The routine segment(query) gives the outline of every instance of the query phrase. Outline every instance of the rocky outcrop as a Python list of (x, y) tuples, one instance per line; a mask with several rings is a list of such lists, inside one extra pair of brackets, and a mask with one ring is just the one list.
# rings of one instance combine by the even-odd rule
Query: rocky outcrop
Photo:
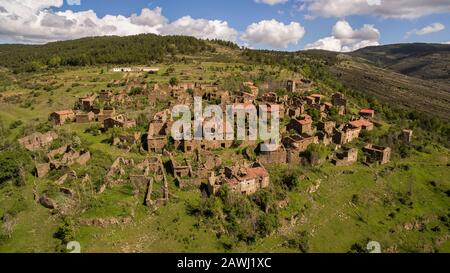
[(51, 209), (55, 209), (56, 207), (56, 203), (55, 201), (44, 194), (39, 199), (39, 203), (46, 208)]

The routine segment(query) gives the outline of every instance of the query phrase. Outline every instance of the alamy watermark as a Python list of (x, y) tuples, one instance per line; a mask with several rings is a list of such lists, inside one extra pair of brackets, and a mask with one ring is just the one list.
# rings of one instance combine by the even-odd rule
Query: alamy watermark
[(202, 97), (194, 97), (194, 104), (192, 109), (187, 105), (177, 105), (172, 108), (172, 118), (177, 119), (173, 124), (171, 130), (171, 135), (174, 140), (185, 140), (230, 141), (234, 140), (243, 141), (262, 141), (260, 149), (266, 152), (271, 151), (275, 151), (279, 148), (280, 138), (280, 106), (275, 104), (266, 105), (262, 104), (257, 107), (249, 103), (238, 103), (224, 106), (216, 105), (208, 105), (204, 107)]

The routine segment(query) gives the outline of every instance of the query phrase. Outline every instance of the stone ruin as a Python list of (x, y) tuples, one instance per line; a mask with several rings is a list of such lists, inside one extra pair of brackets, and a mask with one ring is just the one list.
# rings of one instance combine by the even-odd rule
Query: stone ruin
[(336, 153), (335, 158), (331, 162), (337, 166), (348, 166), (352, 165), (357, 162), (358, 156), (358, 150), (354, 148), (349, 148), (351, 149), (345, 149), (344, 151)]
[(33, 152), (38, 150), (44, 148), (49, 145), (56, 139), (58, 138), (58, 135), (54, 132), (48, 132), (44, 134), (37, 132), (25, 137), (18, 140), (21, 146), (28, 150)]
[[(104, 184), (100, 188), (98, 192), (103, 193), (108, 188), (129, 182), (133, 185), (135, 194), (145, 193), (144, 205), (156, 210), (161, 205), (166, 204), (169, 200), (169, 188), (167, 178), (161, 157), (159, 156), (145, 159), (141, 164), (135, 164), (134, 160), (121, 157), (117, 158), (111, 166), (105, 178)], [(156, 185), (160, 185), (161, 195), (158, 195), (158, 191), (155, 190)]]
[(195, 151), (193, 156), (193, 160), (191, 161), (184, 157), (180, 159), (175, 157), (169, 153), (170, 163), (170, 168), (172, 173), (175, 178), (176, 182), (181, 189), (185, 189), (195, 187), (199, 187), (203, 181), (207, 181), (211, 172), (222, 164), (222, 160), (219, 156), (207, 151)]
[(51, 151), (47, 155), (48, 161), (44, 163), (35, 163), (35, 173), (38, 178), (45, 177), (50, 170), (59, 169), (63, 167), (69, 167), (75, 164), (78, 164), (83, 166), (87, 164), (91, 157), (91, 155), (89, 151), (82, 150), (78, 151), (74, 149), (69, 145), (67, 145)]

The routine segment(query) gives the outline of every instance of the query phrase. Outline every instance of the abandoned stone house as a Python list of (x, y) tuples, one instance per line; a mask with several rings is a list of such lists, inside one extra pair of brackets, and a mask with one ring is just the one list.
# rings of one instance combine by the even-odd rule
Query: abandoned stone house
[(286, 83), (286, 90), (290, 93), (303, 93), (309, 91), (312, 85), (312, 81), (305, 79), (301, 78), (303, 79), (297, 80), (288, 80)]
[(310, 97), (314, 99), (314, 101), (313, 105), (316, 104), (314, 105), (319, 105), (321, 104), (324, 97), (323, 95), (319, 94), (313, 94), (308, 97)]
[(303, 97), (294, 96), (290, 98), (289, 98), (287, 102), (287, 104), (291, 107), (303, 107), (307, 104)]
[(325, 108), (325, 111), (329, 111), (333, 108), (333, 104), (329, 102), (324, 102), (323, 104)]
[(90, 95), (83, 97), (79, 98), (79, 102), (81, 110), (88, 112), (91, 111), (95, 101), (97, 97), (97, 94), (92, 94), (94, 95)]
[(70, 121), (74, 119), (75, 117), (75, 112), (72, 110), (64, 110), (60, 111), (57, 111), (50, 114), (50, 119), (53, 121), (54, 125), (60, 126), (64, 124), (66, 121)]
[(356, 128), (348, 124), (344, 126), (342, 126), (336, 130), (335, 129), (334, 138), (333, 136), (334, 143), (342, 145), (345, 144), (349, 143), (358, 138), (361, 132), (362, 128), (360, 127), (356, 127)]
[(363, 150), (365, 152), (366, 156), (366, 162), (370, 164), (374, 163), (378, 163), (382, 165), (385, 164), (389, 163), (391, 155), (391, 148), (387, 147), (379, 146), (371, 144), (366, 144)]
[(100, 110), (99, 115), (98, 113), (97, 118), (98, 122), (103, 123), (105, 119), (114, 117), (116, 115), (116, 111), (115, 108), (111, 108), (109, 109), (103, 108), (105, 109)]
[(194, 160), (196, 166), (193, 166), (193, 171), (195, 172), (195, 176), (200, 179), (203, 180), (207, 180), (211, 172), (212, 171), (217, 167), (221, 166), (222, 162), (222, 161), (221, 157), (210, 152), (198, 152), (196, 153), (196, 157)]
[(235, 96), (234, 97), (234, 101), (232, 102), (236, 103), (249, 104), (253, 104), (256, 100), (257, 96), (253, 95), (252, 93), (246, 92), (241, 92), (239, 95)]
[(315, 100), (316, 101), (314, 97), (310, 96), (306, 96), (308, 97), (305, 97), (305, 102), (306, 100), (307, 105), (311, 106), (315, 104)]
[(332, 121), (322, 121), (318, 123), (317, 128), (320, 131), (322, 131), (328, 134), (328, 135), (332, 135), (336, 126), (336, 122)]
[(287, 92), (291, 93), (295, 93), (296, 91), (296, 86), (298, 82), (294, 80), (288, 80), (286, 86), (286, 88)]
[(278, 114), (279, 119), (283, 119), (285, 114), (285, 110), (284, 105), (280, 104), (266, 103), (260, 105), (267, 107), (264, 109), (266, 109), (267, 117), (270, 120), (272, 116), (272, 112), (273, 114), (275, 111), (275, 108), (279, 108), (276, 111)]
[(45, 147), (51, 144), (54, 140), (58, 138), (58, 135), (54, 132), (48, 132), (44, 134), (37, 132), (30, 135), (20, 139), (18, 141), (21, 146), (30, 151), (36, 151)]
[(76, 122), (79, 123), (89, 123), (93, 121), (95, 121), (95, 115), (93, 111), (85, 113), (86, 112), (80, 112), (76, 114)]
[(154, 121), (150, 123), (148, 132), (147, 136), (147, 140), (148, 150), (151, 152), (162, 153), (163, 149), (168, 145), (168, 135), (170, 128), (169, 124), (167, 122), (159, 121)]
[(312, 126), (313, 122), (311, 116), (304, 114), (306, 115), (302, 115), (299, 117), (291, 120), (287, 127), (288, 130), (295, 130), (298, 134), (302, 135), (307, 134), (307, 135), (311, 135), (313, 134), (313, 130)]
[(208, 151), (213, 150), (230, 148), (232, 146), (233, 142), (232, 140), (225, 140), (227, 139), (219, 140), (197, 140), (194, 139), (190, 140), (181, 140), (180, 143), (180, 147), (184, 153), (192, 153), (196, 151)]
[(363, 117), (370, 118), (374, 118), (375, 116), (375, 110), (371, 109), (362, 109), (359, 111), (359, 115)]
[(368, 120), (364, 119), (358, 119), (360, 120), (355, 120), (350, 122), (350, 125), (354, 128), (361, 128), (362, 130), (371, 131), (374, 129), (374, 124)]
[(184, 178), (193, 177), (194, 175), (192, 167), (188, 160), (184, 158), (180, 161), (176, 160), (171, 154), (170, 157), (170, 166), (172, 173), (175, 178)]
[(288, 136), (282, 139), (283, 146), (290, 150), (295, 150), (295, 152), (301, 152), (299, 153), (306, 151), (310, 145), (319, 143), (319, 140), (317, 136), (301, 135), (291, 135), (293, 136)]
[(268, 93), (263, 94), (261, 98), (262, 101), (268, 103), (278, 103), (279, 99), (278, 101), (278, 95), (276, 93), (272, 92), (268, 92)]
[(270, 183), (270, 179), (269, 174), (262, 164), (258, 162), (253, 163), (249, 165), (250, 164), (237, 165), (233, 167), (225, 167), (222, 174), (216, 176), (214, 172), (211, 172), (211, 175), (208, 180), (208, 192), (212, 195), (216, 195), (219, 191), (222, 186), (227, 185), (232, 192), (239, 193), (247, 195), (251, 195), (257, 192), (258, 190), (263, 189), (268, 187)]
[(104, 129), (107, 130), (111, 128), (120, 127), (118, 128), (123, 128), (127, 129), (132, 128), (136, 126), (136, 122), (133, 120), (131, 120), (122, 115), (119, 115), (119, 116), (108, 118), (105, 119), (103, 123), (104, 125)]
[(261, 145), (260, 143), (256, 149), (256, 152), (258, 160), (258, 161), (265, 165), (274, 164), (286, 164), (287, 162), (287, 151), (283, 144), (279, 144), (277, 149), (275, 149), (271, 151), (264, 151), (261, 149)]
[(61, 167), (65, 166), (69, 167), (75, 164), (84, 165), (90, 160), (91, 156), (90, 151), (82, 150), (78, 151), (73, 149), (68, 145), (67, 145), (51, 151), (47, 154), (48, 162), (42, 163), (37, 163), (35, 166), (35, 172), (36, 176), (40, 178), (45, 176), (50, 170), (60, 169)]
[(103, 90), (98, 93), (98, 97), (99, 101), (104, 103), (107, 102), (111, 103), (114, 102), (114, 93), (111, 91), (107, 90)]
[(113, 138), (113, 140), (112, 145), (122, 149), (129, 149), (133, 145), (139, 145), (141, 141), (141, 133), (139, 132), (133, 132), (135, 133), (123, 134), (119, 135)]
[(402, 129), (402, 140), (407, 143), (411, 143), (412, 142), (413, 134), (413, 130), (408, 129), (404, 129), (403, 131)]
[(333, 143), (333, 137), (332, 135), (322, 131), (318, 131), (316, 134), (316, 138), (317, 137), (319, 142), (325, 144), (323, 145), (327, 146)]
[(288, 108), (286, 112), (289, 117), (295, 119), (299, 117), (303, 114), (304, 114), (305, 108), (303, 104), (302, 106), (298, 107), (292, 107)]
[(347, 100), (343, 94), (341, 93), (336, 93), (332, 95), (332, 102), (333, 106), (342, 106), (346, 107), (347, 105)]
[(230, 94), (228, 91), (222, 90), (213, 91), (207, 90), (209, 91), (204, 91), (201, 97), (205, 100), (211, 101), (214, 102), (219, 102), (220, 104), (224, 104), (230, 101)]
[(343, 151), (336, 153), (335, 158), (332, 162), (337, 166), (349, 166), (357, 162), (358, 156), (358, 150), (354, 148), (349, 148), (351, 149), (344, 149)]

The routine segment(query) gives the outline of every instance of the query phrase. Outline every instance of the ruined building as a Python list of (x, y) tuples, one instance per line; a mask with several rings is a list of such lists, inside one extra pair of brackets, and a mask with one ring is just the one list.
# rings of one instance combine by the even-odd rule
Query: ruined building
[(385, 164), (389, 163), (391, 155), (391, 148), (387, 147), (378, 146), (371, 144), (367, 144), (363, 149), (366, 155), (366, 162), (370, 164), (375, 163)]
[(48, 132), (44, 134), (37, 132), (25, 137), (18, 140), (21, 146), (30, 151), (35, 151), (45, 147), (51, 144), (54, 140), (58, 138), (57, 134), (53, 132)]
[(333, 160), (333, 164), (335, 164), (337, 166), (348, 166), (353, 164), (357, 162), (358, 156), (358, 150), (354, 148), (349, 148), (351, 149), (345, 149), (344, 151), (337, 153), (335, 159)]
[(230, 168), (226, 167), (221, 175), (216, 176), (214, 172), (212, 172), (208, 182), (208, 192), (212, 195), (216, 195), (219, 191), (222, 186), (227, 185), (233, 193), (234, 192), (249, 195), (256, 193), (256, 192), (261, 189), (269, 187), (270, 179), (269, 174), (260, 162), (255, 162), (255, 163), (248, 165), (249, 164), (237, 165)]
[(60, 126), (64, 124), (65, 122), (69, 120), (70, 121), (74, 119), (75, 118), (75, 114), (73, 110), (64, 110), (60, 111), (54, 112), (50, 114), (50, 119), (53, 121), (54, 125)]

